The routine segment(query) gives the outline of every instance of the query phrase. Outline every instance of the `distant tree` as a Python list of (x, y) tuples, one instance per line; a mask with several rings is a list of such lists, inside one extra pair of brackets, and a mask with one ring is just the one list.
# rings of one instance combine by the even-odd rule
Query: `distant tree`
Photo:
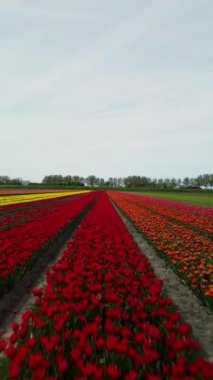
[(15, 185), (22, 185), (23, 181), (22, 178), (18, 177), (19, 178), (15, 178), (10, 180), (10, 184)]
[(177, 179), (177, 185), (180, 187), (182, 185), (182, 181), (179, 177), (179, 179)]
[[(59, 184), (78, 186), (84, 186), (85, 183), (89, 186), (118, 188), (122, 187), (131, 188), (144, 187), (149, 188), (153, 187), (162, 189), (165, 188), (175, 188), (176, 186), (180, 187), (182, 186), (186, 187), (193, 186), (191, 187), (202, 186), (213, 186), (213, 174), (202, 174), (195, 178), (191, 177), (192, 178), (186, 177), (182, 180), (179, 178), (169, 178), (161, 179), (163, 178), (155, 179), (157, 178), (152, 179), (148, 177), (144, 176), (132, 175), (124, 178), (118, 177), (109, 177), (107, 181), (102, 178), (96, 177), (95, 175), (91, 175), (86, 178), (75, 175), (74, 176), (68, 175), (63, 177), (62, 175), (48, 175), (43, 178), (42, 183), (50, 185), (61, 185)], [(12, 179), (12, 180), (7, 176), (0, 176), (0, 184), (11, 183), (17, 183), (18, 180), (18, 183), (22, 182), (22, 179)]]
[(147, 177), (143, 176), (139, 177), (138, 175), (137, 180), (136, 187), (144, 187), (148, 184), (148, 180)]
[(162, 178), (160, 178), (159, 180), (158, 178), (157, 184), (158, 182), (158, 187), (162, 189), (164, 185), (164, 182)]
[(84, 177), (80, 177), (80, 182), (83, 186), (85, 183), (85, 178)]
[(172, 188), (175, 188), (177, 185), (177, 180), (174, 178), (172, 178), (170, 182)]
[(132, 181), (130, 176), (126, 177), (125, 177), (123, 181), (124, 181), (124, 184), (126, 188), (128, 188), (132, 187)]
[(119, 177), (117, 180), (117, 185), (118, 187), (122, 187), (124, 185), (123, 180), (123, 178)]
[(150, 181), (150, 183), (152, 187), (156, 187), (157, 185), (157, 180), (158, 179), (154, 178)]
[(132, 187), (140, 187), (141, 185), (141, 177), (139, 176), (133, 175), (135, 176), (131, 176)]
[(42, 181), (42, 184), (48, 184), (49, 178), (49, 176), (45, 176)]
[(99, 177), (95, 177), (94, 184), (94, 186), (99, 187), (100, 185), (100, 178)]
[(140, 176), (132, 175), (134, 176), (129, 176), (123, 179), (122, 184), (124, 184), (124, 186), (128, 188), (135, 187), (143, 187), (148, 185), (148, 184), (151, 180), (148, 178), (144, 176)]
[(114, 185), (115, 181), (114, 183), (114, 178), (113, 177), (109, 177), (108, 180), (109, 187), (115, 187)]
[(54, 185), (60, 185), (64, 183), (63, 180), (63, 176), (61, 175), (47, 175), (49, 176), (45, 176), (42, 181), (43, 184)]
[(196, 179), (192, 177), (189, 179), (189, 186), (194, 187), (196, 187), (197, 186)]
[(164, 187), (167, 188), (171, 187), (171, 182), (169, 178), (165, 178), (164, 183)]
[(96, 176), (94, 175), (89, 175), (86, 179), (86, 184), (90, 186), (94, 186), (96, 178)]
[(63, 176), (62, 175), (59, 175), (55, 176), (56, 185), (57, 184), (62, 185), (63, 183)]
[(6, 175), (0, 175), (0, 184), (9, 184), (10, 182), (10, 177)]
[(203, 174), (202, 177), (203, 186), (207, 187), (207, 186), (211, 185), (211, 175), (207, 174)]
[(71, 185), (72, 183), (72, 179), (71, 175), (66, 175), (65, 177), (64, 175), (63, 182), (65, 185)]
[(195, 181), (196, 179), (196, 183), (198, 186), (202, 186), (202, 175), (200, 175), (197, 177), (196, 177)]
[(189, 186), (189, 184), (190, 182), (188, 177), (185, 177), (183, 180), (183, 185), (185, 186)]
[(105, 185), (105, 180), (102, 178), (100, 178), (99, 186), (102, 187), (106, 186)]

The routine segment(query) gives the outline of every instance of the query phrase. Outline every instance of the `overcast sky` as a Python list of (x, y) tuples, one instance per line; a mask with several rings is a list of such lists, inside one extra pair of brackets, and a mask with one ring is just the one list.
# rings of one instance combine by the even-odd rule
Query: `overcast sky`
[(190, 177), (212, 172), (213, 124), (213, 0), (207, 0), (17, 0), (0, 0), (0, 175), (7, 175), (36, 181), (48, 174), (77, 175), (86, 176), (92, 173), (100, 177), (138, 175), (153, 177)]

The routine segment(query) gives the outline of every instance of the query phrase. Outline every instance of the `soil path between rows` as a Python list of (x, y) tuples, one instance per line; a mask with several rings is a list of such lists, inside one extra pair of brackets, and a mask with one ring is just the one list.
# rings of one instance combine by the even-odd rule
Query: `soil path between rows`
[(211, 312), (207, 310), (207, 308), (200, 303), (198, 299), (190, 289), (189, 287), (181, 283), (180, 279), (169, 266), (167, 266), (164, 260), (160, 258), (152, 247), (148, 243), (131, 223), (126, 216), (124, 216), (117, 206), (112, 202), (113, 205), (131, 234), (138, 245), (141, 251), (149, 260), (158, 278), (163, 280), (164, 285), (164, 289), (167, 294), (172, 300), (174, 305), (181, 314), (184, 321), (192, 326), (192, 334), (197, 341), (201, 344), (204, 354), (208, 360), (213, 362), (213, 316)]

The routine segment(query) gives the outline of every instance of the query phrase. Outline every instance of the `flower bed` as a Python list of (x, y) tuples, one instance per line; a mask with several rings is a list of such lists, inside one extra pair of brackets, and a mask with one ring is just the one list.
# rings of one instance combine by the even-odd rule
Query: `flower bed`
[(5, 195), (1, 195), (0, 193), (0, 211), (3, 213), (9, 211), (18, 209), (23, 207), (23, 205), (27, 207), (27, 206), (36, 205), (37, 203), (50, 201), (53, 199), (58, 198), (62, 199), (70, 196), (87, 193), (90, 191), (88, 190), (81, 190), (77, 191), (67, 191), (55, 193), (41, 193), (27, 194)]
[(212, 242), (209, 238), (202, 236), (197, 232), (184, 227), (168, 220), (164, 217), (153, 213), (131, 202), (122, 195), (122, 197), (118, 194), (114, 192), (109, 192), (110, 196), (115, 203), (129, 218), (161, 255), (173, 268), (176, 272), (192, 289), (199, 298), (212, 310), (213, 304), (212, 261), (213, 257), (212, 250)]
[[(65, 190), (46, 189), (21, 189), (4, 189), (0, 188), (0, 195), (10, 195), (25, 194), (29, 194), (46, 193), (56, 193), (65, 192)], [(66, 190), (68, 192), (71, 190)]]
[[(7, 230), (11, 229), (11, 228), (16, 226), (27, 222), (40, 216), (45, 215), (53, 212), (60, 209), (63, 205), (61, 204), (64, 202), (69, 202), (75, 200), (75, 195), (58, 199), (59, 198), (48, 200), (44, 200), (35, 202), (31, 202), (26, 208), (26, 204), (22, 205), (23, 206), (16, 209), (2, 213), (0, 213), (0, 231)], [(83, 196), (83, 194), (79, 194), (79, 196)]]
[(21, 224), (9, 230), (2, 231), (0, 237), (0, 294), (4, 292), (8, 286), (16, 280), (16, 278), (22, 276), (28, 267), (30, 267), (38, 255), (46, 249), (46, 245), (59, 234), (64, 227), (76, 217), (79, 213), (83, 211), (96, 196), (96, 192), (88, 193), (79, 198), (72, 200), (72, 202), (62, 203), (61, 204), (60, 208), (53, 212), (48, 212), (44, 215), (38, 217), (25, 224)]
[(118, 379), (133, 380), (138, 379), (153, 380), (170, 379), (174, 380), (211, 379), (212, 365), (200, 357), (200, 345), (190, 337), (190, 327), (182, 321), (179, 313), (175, 311), (171, 304), (171, 300), (164, 295), (162, 289), (162, 281), (157, 279), (145, 255), (142, 254), (107, 197), (104, 193), (87, 215), (67, 246), (60, 260), (47, 273), (46, 286), (44, 290), (38, 289), (34, 290), (36, 300), (32, 309), (24, 313), (20, 324), (13, 324), (13, 331), (8, 342), (0, 341), (0, 346), (8, 360), (9, 375), (4, 374), (5, 378), (21, 380), (100, 379)]
[[(211, 237), (213, 237), (213, 216), (212, 209), (203, 208), (195, 206), (190, 206), (182, 204), (179, 207), (176, 202), (169, 201), (151, 197), (125, 193), (119, 193), (119, 195), (132, 202), (143, 207), (148, 210), (156, 213), (181, 224), (189, 228), (191, 228), (203, 233), (207, 234)], [(205, 211), (207, 213), (205, 216)]]
[(182, 210), (190, 213), (202, 216), (206, 216), (212, 219), (213, 215), (213, 208), (211, 207), (206, 207), (199, 205), (197, 205), (180, 201), (176, 201), (163, 198), (157, 198), (153, 196), (131, 193), (126, 192), (122, 192), (123, 195), (134, 195), (135, 197), (142, 198), (148, 202), (154, 203), (153, 202), (163, 206), (167, 206), (178, 210)]

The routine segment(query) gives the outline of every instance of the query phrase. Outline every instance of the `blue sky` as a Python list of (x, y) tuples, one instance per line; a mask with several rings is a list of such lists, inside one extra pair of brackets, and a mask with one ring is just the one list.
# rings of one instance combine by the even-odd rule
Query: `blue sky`
[(135, 174), (158, 178), (194, 176), (212, 172), (213, 68), (213, 1), (209, 0), (77, 0), (39, 0), (0, 0), (0, 150), (1, 174), (33, 180), (40, 180), (47, 174), (78, 175), (85, 176), (92, 174), (106, 178), (110, 176), (126, 176)]

